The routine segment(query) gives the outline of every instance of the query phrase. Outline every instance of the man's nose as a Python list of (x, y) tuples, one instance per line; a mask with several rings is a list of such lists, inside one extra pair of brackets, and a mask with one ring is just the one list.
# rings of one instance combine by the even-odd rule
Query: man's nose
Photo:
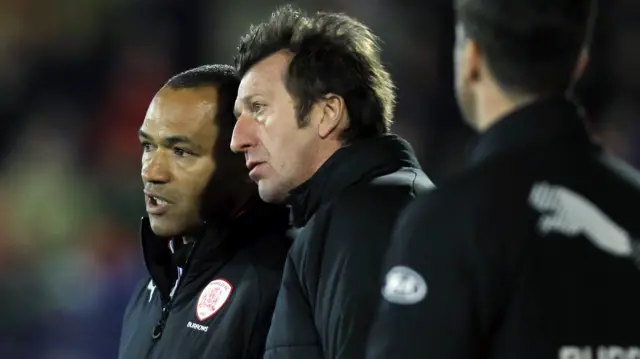
[(236, 122), (233, 130), (230, 147), (233, 152), (246, 152), (248, 148), (255, 146), (256, 142), (255, 131), (256, 122), (251, 119), (244, 116), (240, 116)]
[(145, 183), (153, 183), (160, 184), (169, 182), (171, 178), (170, 172), (168, 168), (168, 163), (165, 155), (156, 151), (152, 154), (147, 154), (143, 157), (141, 174), (142, 178)]

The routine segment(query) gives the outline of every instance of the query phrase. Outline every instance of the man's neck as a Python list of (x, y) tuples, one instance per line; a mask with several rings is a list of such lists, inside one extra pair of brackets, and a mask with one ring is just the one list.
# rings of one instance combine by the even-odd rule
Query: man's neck
[[(248, 188), (242, 192), (245, 194), (239, 196), (236, 201), (228, 216), (225, 216), (224, 221), (231, 221), (245, 210), (248, 204), (254, 196), (258, 196), (254, 188)], [(188, 232), (188, 234), (182, 236), (183, 243), (187, 244), (196, 242), (203, 236), (206, 230), (207, 225), (211, 225), (211, 221), (209, 224), (205, 221), (199, 226)], [(222, 226), (226, 225), (226, 223), (220, 223)]]
[(194, 227), (183, 235), (181, 237), (184, 244), (194, 243), (198, 241), (204, 234), (205, 230), (205, 223), (202, 223), (199, 227)]
[(481, 133), (485, 132), (490, 128), (509, 114), (524, 106), (536, 100), (539, 97), (535, 95), (530, 95), (508, 94), (497, 89), (493, 91), (487, 91), (486, 95), (479, 97), (478, 106), (478, 117), (476, 123), (476, 129)]
[(315, 153), (310, 157), (306, 161), (309, 165), (305, 174), (302, 181), (298, 185), (302, 184), (311, 178), (339, 149), (343, 146), (341, 142), (337, 140), (327, 140), (327, 142), (322, 144), (317, 147)]

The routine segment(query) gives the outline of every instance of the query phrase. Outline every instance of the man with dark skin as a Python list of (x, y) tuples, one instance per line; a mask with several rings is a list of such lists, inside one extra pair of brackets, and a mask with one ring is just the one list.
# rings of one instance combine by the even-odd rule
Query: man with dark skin
[(281, 278), (285, 258), (290, 243), (286, 233), (288, 229), (288, 212), (285, 207), (266, 204), (259, 199), (256, 186), (248, 180), (242, 156), (234, 154), (228, 148), (234, 123), (233, 110), (238, 84), (234, 69), (228, 66), (212, 65), (189, 70), (172, 78), (153, 98), (139, 132), (142, 149), (142, 177), (148, 217), (142, 219), (141, 236), (144, 258), (150, 277), (143, 279), (134, 294), (124, 316), (119, 358), (261, 358)]

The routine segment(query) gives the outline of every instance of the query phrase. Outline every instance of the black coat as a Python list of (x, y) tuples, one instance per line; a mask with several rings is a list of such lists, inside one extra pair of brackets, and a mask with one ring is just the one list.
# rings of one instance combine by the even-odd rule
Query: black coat
[(396, 136), (388, 135), (382, 137), (353, 144), (339, 150), (304, 184), (293, 190), (290, 199), (294, 224), (299, 230), (286, 263), (282, 286), (277, 302), (265, 352), (265, 359), (280, 359), (363, 358), (368, 330), (373, 321), (378, 301), (380, 264), (388, 245), (393, 224), (400, 210), (417, 195), (431, 187), (431, 183), (421, 170), (409, 145)]
[(414, 201), (399, 221), (385, 269), (387, 273), (379, 319), (372, 332), (367, 359), (413, 358), (465, 359), (628, 358), (640, 356), (640, 241), (640, 176), (638, 172), (604, 151), (590, 140), (576, 106), (561, 97), (544, 99), (513, 112), (482, 135), (474, 151), (469, 169), (431, 193)]
[[(287, 234), (289, 218), (287, 208), (269, 205), (257, 201), (223, 229), (208, 228), (204, 236), (191, 247), (184, 245), (171, 254), (167, 241), (156, 237), (150, 229), (148, 219), (143, 219), (141, 230), (144, 259), (150, 275), (139, 284), (126, 310), (122, 332), (119, 359), (162, 358), (175, 358), (248, 359), (261, 358), (282, 274), (283, 266), (290, 243)], [(180, 266), (182, 271), (175, 294), (170, 297)]]

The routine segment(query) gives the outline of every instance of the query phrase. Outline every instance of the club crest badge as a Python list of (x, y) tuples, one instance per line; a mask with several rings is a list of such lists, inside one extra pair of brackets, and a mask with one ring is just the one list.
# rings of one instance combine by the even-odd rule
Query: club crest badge
[(203, 321), (211, 317), (220, 310), (230, 297), (233, 289), (232, 285), (227, 281), (223, 279), (216, 279), (208, 284), (201, 293), (198, 299), (196, 307), (196, 314), (199, 321)]

